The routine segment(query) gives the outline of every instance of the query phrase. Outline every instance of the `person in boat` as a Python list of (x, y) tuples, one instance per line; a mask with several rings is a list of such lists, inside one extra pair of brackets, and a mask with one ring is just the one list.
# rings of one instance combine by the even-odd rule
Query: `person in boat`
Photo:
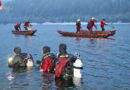
[[(14, 50), (15, 55), (12, 59), (8, 61), (8, 66), (14, 68), (24, 68), (30, 66), (33, 66), (33, 60), (31, 53), (29, 56), (27, 53), (23, 53), (21, 52), (21, 48), (19, 47), (15, 47)], [(30, 63), (31, 61), (32, 63)], [(30, 65), (30, 64), (31, 64), (32, 65)]]
[(16, 31), (20, 31), (21, 29), (20, 25), (21, 27), (21, 23), (17, 23), (14, 27)]
[(67, 53), (66, 48), (67, 50), (67, 48), (66, 44), (61, 43), (59, 46), (59, 55), (58, 53), (56, 63), (55, 72), (55, 76), (56, 78), (60, 78), (66, 80), (71, 80), (73, 76), (73, 63), (74, 63), (76, 59), (75, 59), (74, 55)]
[(32, 25), (30, 24), (29, 23), (28, 30), (32, 30)]
[(105, 23), (105, 19), (102, 19), (100, 25), (102, 29), (102, 31), (106, 31), (105, 30), (104, 26), (108, 24)]
[(81, 26), (80, 19), (77, 19), (76, 24), (76, 29), (77, 29), (76, 33), (80, 32), (81, 30)]
[(25, 21), (24, 26), (25, 30), (28, 30), (29, 24), (30, 22), (29, 21)]
[(95, 21), (96, 21), (94, 17), (93, 16), (89, 22), (88, 21), (87, 27), (91, 34), (93, 30), (93, 25), (97, 30), (97, 26), (95, 25)]
[(0, 10), (4, 9), (2, 7), (2, 2), (0, 0)]
[(54, 72), (55, 62), (55, 55), (52, 53), (50, 53), (50, 47), (48, 46), (44, 46), (43, 49), (43, 57), (41, 63), (41, 68), (43, 72)]

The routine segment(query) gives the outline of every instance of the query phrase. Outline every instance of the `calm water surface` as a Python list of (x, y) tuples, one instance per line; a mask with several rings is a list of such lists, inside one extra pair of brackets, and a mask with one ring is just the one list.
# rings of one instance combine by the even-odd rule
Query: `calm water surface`
[[(0, 25), (0, 67), (1, 65), (0, 72), (0, 90), (57, 90), (110, 90), (130, 90), (130, 29), (130, 24), (116, 24), (115, 26), (117, 30), (116, 34), (106, 39), (98, 39), (82, 38), (78, 38), (64, 37), (58, 34), (56, 31), (60, 29), (60, 30), (71, 31), (75, 31), (75, 25), (34, 25), (33, 28), (38, 30), (37, 31), (34, 36), (15, 35), (11, 33), (11, 29), (13, 29), (13, 25)], [(84, 66), (83, 73), (83, 77), (81, 81), (79, 82), (68, 82), (57, 80), (56, 81), (53, 74), (39, 72), (38, 66), (35, 63), (35, 67), (31, 69), (17, 71), (11, 70), (13, 69), (8, 68), (7, 60), (9, 56), (13, 55), (13, 51), (14, 47), (18, 46), (21, 47), (23, 52), (31, 53), (32, 54), (35, 61), (36, 63), (36, 60), (40, 60), (42, 57), (42, 47), (46, 45), (50, 46), (53, 53), (57, 53), (58, 51), (58, 45), (61, 43), (66, 43), (68, 47), (68, 52), (74, 54), (75, 52), (79, 52), (80, 53), (80, 57), (82, 61)], [(109, 30), (112, 29), (109, 25), (105, 28)], [(85, 25), (83, 25), (82, 28), (85, 29)]]

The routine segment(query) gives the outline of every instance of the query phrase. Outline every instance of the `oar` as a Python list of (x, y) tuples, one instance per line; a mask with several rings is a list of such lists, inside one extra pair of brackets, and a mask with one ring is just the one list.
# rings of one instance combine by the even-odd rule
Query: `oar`
[(114, 27), (113, 23), (109, 24), (111, 25), (112, 29), (115, 29), (115, 25)]
[(97, 24), (95, 22), (96, 28), (95, 26), (96, 30), (96, 35), (97, 33)]

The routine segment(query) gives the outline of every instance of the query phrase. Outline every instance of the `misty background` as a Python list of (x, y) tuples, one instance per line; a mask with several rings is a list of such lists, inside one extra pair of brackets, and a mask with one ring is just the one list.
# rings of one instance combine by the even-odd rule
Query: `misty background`
[(30, 20), (28, 21), (37, 23), (52, 22), (74, 22), (78, 19), (76, 18), (80, 18), (82, 22), (88, 22), (92, 16), (96, 18), (98, 22), (103, 18), (107, 19), (106, 20), (106, 22), (130, 22), (130, 0), (5, 0), (1, 0), (4, 4), (3, 6), (5, 9), (1, 11), (0, 12), (0, 23), (12, 23), (23, 22), (26, 20)]

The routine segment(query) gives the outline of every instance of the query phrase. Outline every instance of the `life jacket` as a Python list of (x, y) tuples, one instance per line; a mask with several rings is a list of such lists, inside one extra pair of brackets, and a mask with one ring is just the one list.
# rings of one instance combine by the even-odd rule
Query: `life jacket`
[(80, 22), (76, 22), (76, 27), (80, 28), (81, 26)]
[(101, 20), (101, 27), (104, 27), (105, 23), (105, 21), (103, 20)]
[(94, 26), (95, 24), (93, 23), (97, 20), (90, 20), (87, 25), (87, 28), (90, 28)]
[(16, 24), (15, 27), (16, 28), (20, 28), (20, 24)]
[(29, 25), (29, 23), (27, 21), (24, 23), (24, 27), (30, 26)]
[(43, 72), (48, 72), (52, 71), (54, 64), (52, 58), (51, 60), (51, 55), (47, 55), (43, 57), (42, 62), (43, 60), (42, 64), (42, 68)]
[(66, 65), (69, 60), (67, 56), (65, 55), (61, 55), (60, 57), (59, 55), (58, 62), (56, 63), (55, 76), (56, 77), (60, 77), (62, 73), (62, 72), (64, 69)]
[(2, 2), (0, 0), (0, 7), (2, 7)]

